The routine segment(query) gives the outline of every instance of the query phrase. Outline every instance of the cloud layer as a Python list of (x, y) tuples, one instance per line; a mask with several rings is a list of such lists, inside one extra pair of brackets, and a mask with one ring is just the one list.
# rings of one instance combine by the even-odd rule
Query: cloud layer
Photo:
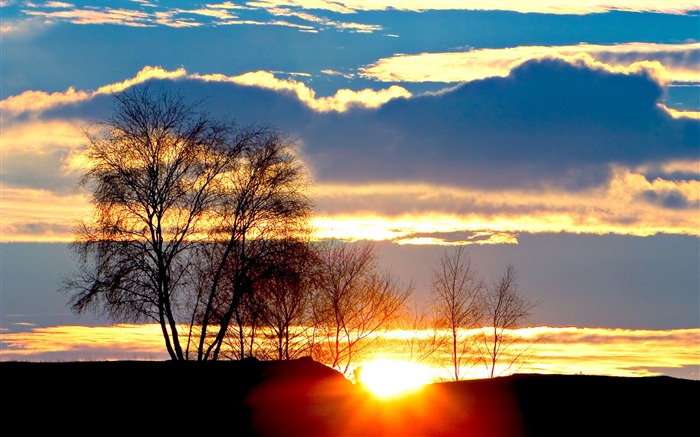
[[(477, 49), (458, 52), (411, 54), (381, 59), (374, 64), (360, 69), (360, 76), (387, 82), (423, 82), (427, 81), (453, 83), (466, 82), (496, 76), (507, 76), (514, 66), (528, 59), (550, 55), (562, 55), (571, 56), (584, 53), (604, 63), (611, 69), (628, 70), (630, 64), (638, 62), (650, 69), (655, 69), (657, 78), (665, 82), (688, 83), (700, 83), (700, 72), (697, 67), (700, 63), (700, 43), (670, 44), (644, 43), (626, 43), (613, 45), (601, 45), (581, 44), (570, 46), (524, 46), (504, 48)], [(652, 61), (657, 61), (656, 65), (652, 66)]]
[(155, 67), (144, 68), (136, 77), (88, 91), (69, 89), (61, 94), (30, 91), (0, 101), (3, 123), (3, 195), (8, 219), (3, 224), (3, 239), (34, 239), (39, 234), (69, 228), (66, 213), (88, 205), (71, 199), (72, 209), (55, 208), (62, 216), (54, 216), (48, 202), (42, 211), (29, 206), (30, 193), (44, 193), (51, 202), (65, 203), (66, 196), (81, 196), (72, 190), (79, 173), (79, 152), (89, 120), (109, 114), (112, 93), (151, 81), (205, 103), (207, 112), (246, 124), (270, 124), (291, 134), (299, 142), (301, 154), (312, 172), (318, 209), (317, 225), (320, 235), (353, 238), (388, 239), (405, 243), (514, 243), (517, 232), (615, 233), (641, 235), (659, 233), (700, 234), (697, 210), (700, 205), (700, 171), (698, 157), (700, 120), (667, 110), (660, 102), (667, 84), (656, 63), (634, 63), (626, 67), (608, 65), (583, 54), (573, 56), (545, 55), (514, 64), (508, 74), (470, 81), (442, 92), (414, 95), (398, 85), (379, 90), (340, 90), (333, 96), (319, 97), (306, 85), (261, 71), (235, 76), (189, 73), (183, 69), (169, 71)]
[[(549, 14), (591, 14), (615, 11), (645, 12), (671, 14), (686, 14), (700, 10), (696, 2), (688, 0), (669, 0), (662, 2), (650, 2), (646, 0), (624, 0), (613, 3), (607, 1), (551, 0), (532, 2), (524, 2), (516, 0), (483, 0), (479, 1), (445, 0), (438, 2), (426, 0), (395, 0), (389, 1), (355, 0), (330, 1), (326, 0), (259, 0), (236, 4), (232, 2), (206, 3), (191, 3), (185, 7), (179, 2), (169, 1), (153, 2), (113, 2), (109, 5), (96, 5), (92, 3), (51, 1), (45, 2), (26, 2), (4, 1), (2, 6), (21, 17), (33, 17), (54, 21), (65, 21), (75, 24), (105, 24), (138, 27), (163, 26), (179, 28), (212, 25), (270, 25), (295, 27), (302, 31), (315, 32), (329, 28), (359, 32), (374, 32), (382, 29), (380, 25), (354, 22), (348, 19), (358, 12), (395, 10), (416, 12), (435, 11), (477, 11), (486, 10)], [(331, 14), (338, 19), (327, 18), (323, 14)], [(12, 24), (2, 31), (13, 31)]]
[[(531, 346), (531, 351), (538, 359), (519, 370), (541, 373), (586, 374), (633, 377), (663, 374), (698, 380), (697, 353), (687, 353), (693, 350), (700, 330), (694, 329), (660, 331), (582, 328), (553, 328), (544, 326), (513, 331), (514, 335), (526, 342), (538, 337), (543, 339)], [(24, 332), (6, 332), (0, 345), (3, 360), (42, 361), (67, 361), (79, 359), (102, 360), (162, 360), (168, 357), (163, 351), (162, 340), (158, 325), (117, 325), (109, 327), (66, 326), (30, 329)], [(382, 344), (399, 354), (405, 353), (405, 334), (397, 340), (392, 338), (389, 331)], [(483, 367), (471, 369), (470, 378), (484, 378)], [(444, 373), (443, 363), (436, 363), (433, 371), (441, 377), (449, 377)]]

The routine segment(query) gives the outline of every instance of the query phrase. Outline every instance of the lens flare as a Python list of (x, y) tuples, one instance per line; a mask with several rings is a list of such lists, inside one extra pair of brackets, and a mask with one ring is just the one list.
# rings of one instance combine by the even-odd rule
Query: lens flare
[(425, 385), (431, 382), (432, 377), (429, 368), (426, 366), (406, 361), (381, 359), (371, 361), (364, 364), (355, 371), (356, 382), (364, 387), (377, 396), (381, 398), (391, 397), (419, 389)]

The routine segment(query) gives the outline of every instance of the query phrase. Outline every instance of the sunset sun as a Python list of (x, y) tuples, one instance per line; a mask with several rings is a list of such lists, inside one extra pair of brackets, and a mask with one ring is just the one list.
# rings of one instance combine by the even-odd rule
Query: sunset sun
[(356, 382), (362, 385), (375, 395), (382, 398), (389, 397), (416, 390), (431, 382), (431, 374), (429, 368), (426, 366), (406, 361), (396, 360), (381, 359), (379, 360), (374, 360), (364, 364), (356, 374)]

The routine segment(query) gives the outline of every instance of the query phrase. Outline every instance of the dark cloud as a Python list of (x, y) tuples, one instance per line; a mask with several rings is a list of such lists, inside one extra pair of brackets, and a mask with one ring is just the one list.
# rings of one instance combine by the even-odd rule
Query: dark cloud
[(700, 181), (700, 168), (694, 171), (690, 170), (673, 170), (669, 171), (659, 168), (653, 168), (645, 171), (645, 176), (648, 181), (651, 182), (657, 179), (662, 179), (675, 182), (684, 181)]
[(67, 147), (40, 153), (33, 151), (13, 151), (3, 152), (3, 166), (0, 176), (4, 184), (9, 187), (17, 187), (39, 189), (48, 189), (55, 193), (68, 194), (74, 194), (80, 175), (73, 172), (68, 172), (63, 169), (64, 164), (70, 153)]
[(698, 209), (700, 205), (697, 201), (691, 201), (681, 192), (677, 190), (671, 190), (667, 192), (660, 192), (648, 190), (643, 192), (641, 196), (644, 200), (652, 204), (658, 205), (670, 209), (676, 209), (680, 210), (692, 208)]
[(8, 226), (11, 235), (36, 235), (59, 234), (65, 234), (69, 233), (74, 229), (70, 226), (48, 222), (26, 222), (28, 223), (16, 224)]
[(467, 83), (448, 93), (393, 101), (374, 112), (363, 111), (332, 117), (333, 130), (321, 133), (314, 138), (320, 162), (321, 177), (333, 179), (419, 179), (487, 187), (519, 186), (552, 183), (573, 189), (586, 187), (604, 182), (608, 176), (609, 165), (615, 163), (631, 165), (676, 158), (696, 158), (698, 153), (698, 120), (675, 120), (655, 105), (664, 92), (661, 86), (646, 74), (624, 75), (573, 64), (557, 59), (542, 59), (525, 63), (505, 78), (494, 78)]
[[(301, 140), (305, 156), (314, 169), (317, 181), (350, 182), (378, 182), (419, 181), (489, 188), (558, 186), (572, 191), (607, 183), (612, 163), (630, 166), (673, 160), (697, 158), (700, 144), (700, 121), (688, 119), (674, 119), (656, 105), (665, 90), (648, 73), (624, 74), (558, 59), (545, 58), (524, 63), (508, 76), (470, 82), (440, 94), (393, 100), (378, 109), (355, 109), (342, 113), (319, 113), (311, 110), (290, 93), (224, 83), (208, 83), (197, 80), (162, 81), (155, 85), (174, 90), (194, 100), (202, 100), (203, 107), (214, 115), (236, 120), (242, 124), (270, 124)], [(51, 116), (92, 116), (105, 113), (107, 99), (102, 97), (79, 107), (65, 107)]]

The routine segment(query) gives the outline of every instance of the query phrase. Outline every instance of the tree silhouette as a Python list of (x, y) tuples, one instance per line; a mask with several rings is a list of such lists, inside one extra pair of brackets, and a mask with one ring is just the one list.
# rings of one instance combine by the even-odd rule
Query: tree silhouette
[(351, 365), (361, 352), (372, 345), (373, 336), (389, 326), (400, 314), (403, 307), (412, 291), (410, 286), (403, 287), (391, 275), (379, 271), (376, 262), (376, 252), (372, 243), (347, 244), (334, 241), (321, 245), (319, 252), (319, 263), (314, 277), (315, 282), (313, 300), (313, 321), (314, 337), (312, 343), (314, 357), (347, 374)]
[(439, 356), (440, 352), (446, 348), (448, 344), (447, 338), (443, 335), (438, 327), (439, 323), (434, 322), (434, 315), (430, 314), (430, 310), (423, 305), (415, 307), (412, 312), (408, 312), (399, 319), (398, 324), (398, 328), (409, 333), (402, 343), (402, 349), (410, 362), (422, 363), (441, 364)]
[(289, 250), (289, 256), (282, 257), (276, 263), (280, 267), (275, 274), (261, 284), (260, 293), (263, 308), (262, 315), (266, 328), (270, 330), (274, 338), (275, 359), (286, 360), (297, 358), (303, 353), (309, 354), (306, 329), (311, 323), (311, 308), (312, 270), (316, 262), (315, 254), (308, 243), (298, 241)]
[[(303, 169), (297, 157), (293, 152), (293, 143), (279, 133), (272, 131), (259, 131), (252, 136), (243, 149), (238, 167), (226, 173), (222, 179), (226, 190), (216, 210), (217, 225), (212, 239), (215, 243), (215, 257), (209, 257), (213, 262), (209, 269), (212, 273), (209, 290), (202, 298), (202, 311), (200, 321), (202, 329), (198, 350), (198, 360), (217, 359), (231, 323), (237, 313), (242, 314), (240, 306), (246, 296), (254, 293), (258, 283), (274, 275), (279, 268), (277, 261), (282, 257), (293, 256), (293, 245), (279, 243), (306, 238), (309, 232), (308, 221), (312, 210), (310, 201), (305, 194), (306, 187)], [(211, 341), (207, 341), (208, 330), (214, 326), (215, 333)]]
[(192, 266), (192, 255), (212, 203), (215, 199), (220, 177), (240, 151), (240, 144), (231, 125), (215, 122), (196, 112), (196, 107), (186, 103), (182, 97), (166, 93), (153, 95), (148, 87), (133, 88), (115, 96), (117, 106), (112, 117), (96, 124), (100, 132), (87, 134), (89, 143), (86, 148), (87, 168), (81, 183), (91, 188), (94, 217), (80, 222), (72, 248), (79, 256), (81, 272), (67, 281), (67, 288), (76, 291), (70, 301), (72, 308), (79, 313), (92, 307), (118, 321), (154, 321), (160, 324), (167, 350), (172, 359), (184, 359), (184, 352), (180, 344), (178, 312), (183, 296), (187, 294), (188, 284), (184, 281)]
[[(536, 303), (525, 296), (517, 283), (517, 273), (513, 264), (508, 264), (503, 274), (488, 287), (484, 296), (485, 314), (487, 325), (482, 332), (480, 349), (482, 358), (491, 378), (497, 376), (495, 367), (503, 362), (507, 352), (515, 352), (506, 360), (502, 373), (510, 369), (525, 358), (529, 347), (520, 347), (518, 351), (514, 350), (523, 343), (523, 339), (518, 336), (508, 333), (508, 331), (524, 323), (530, 315)], [(537, 339), (526, 343), (525, 345), (535, 343)]]
[(433, 276), (431, 284), (431, 292), (432, 302), (436, 317), (436, 323), (438, 327), (447, 330), (449, 337), (449, 352), (451, 367), (451, 376), (456, 381), (462, 377), (465, 365), (471, 360), (476, 349), (472, 336), (466, 335), (465, 330), (476, 328), (481, 321), (483, 308), (482, 304), (484, 284), (472, 266), (469, 255), (464, 246), (457, 246), (453, 252), (444, 251), (433, 270)]
[(304, 194), (304, 172), (294, 152), (295, 143), (276, 131), (263, 128), (241, 128), (230, 122), (215, 121), (181, 96), (164, 91), (154, 93), (147, 84), (115, 94), (115, 107), (112, 116), (95, 124), (97, 132), (87, 132), (88, 143), (85, 149), (86, 169), (81, 183), (92, 192), (93, 216), (80, 221), (71, 247), (79, 258), (79, 271), (65, 281), (64, 290), (70, 294), (69, 304), (75, 312), (94, 310), (116, 321), (131, 322), (155, 321), (160, 325), (166, 348), (172, 360), (199, 359), (217, 359), (224, 338), (243, 297), (253, 293), (255, 283), (276, 269), (271, 256), (279, 246), (278, 241), (302, 237), (308, 232), (306, 222), (312, 206)]

